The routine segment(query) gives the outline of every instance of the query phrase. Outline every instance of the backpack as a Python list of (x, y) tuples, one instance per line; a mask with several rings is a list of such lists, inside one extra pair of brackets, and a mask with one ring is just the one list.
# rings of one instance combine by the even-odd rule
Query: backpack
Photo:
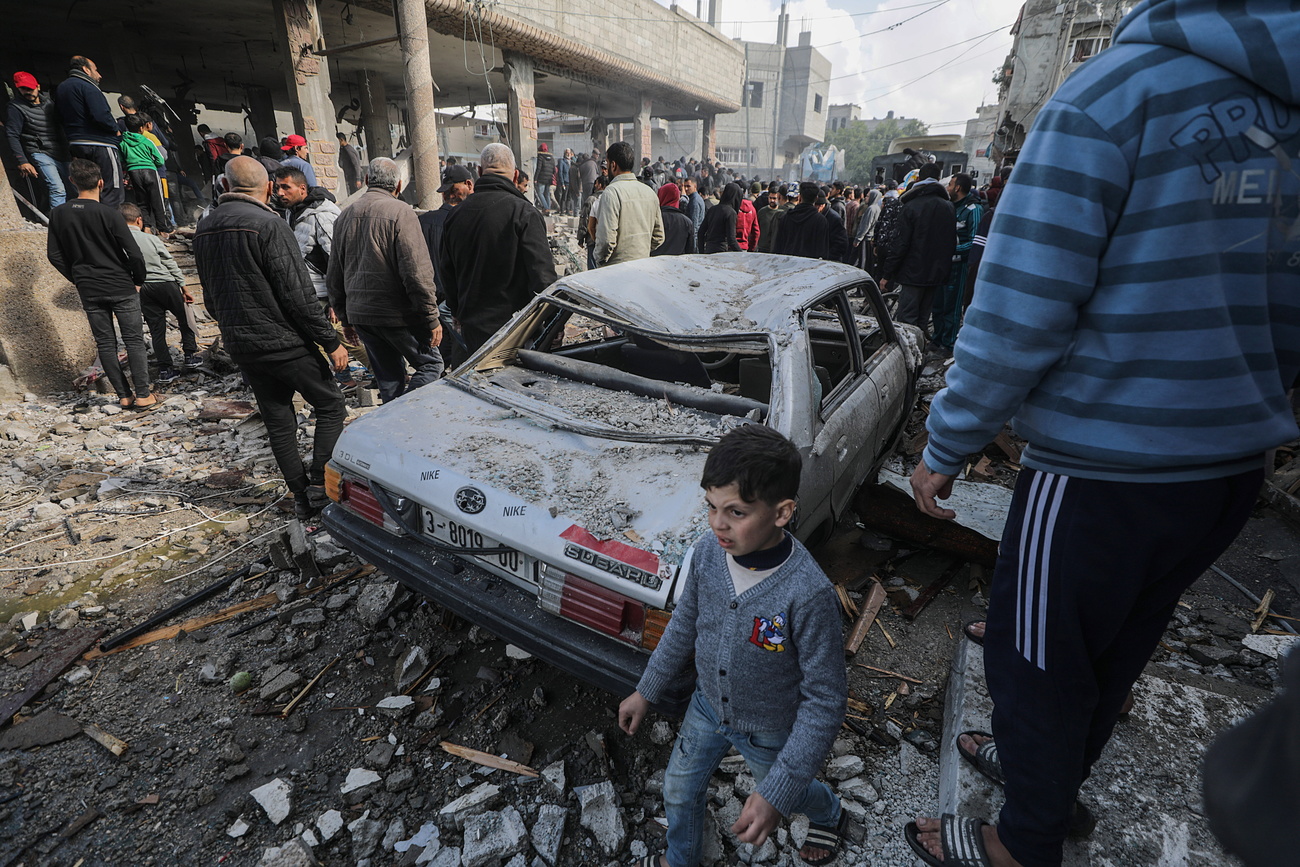
[(887, 252), (896, 249), (901, 229), (901, 222), (902, 202), (896, 197), (883, 199), (881, 211), (875, 226), (874, 242), (877, 250)]

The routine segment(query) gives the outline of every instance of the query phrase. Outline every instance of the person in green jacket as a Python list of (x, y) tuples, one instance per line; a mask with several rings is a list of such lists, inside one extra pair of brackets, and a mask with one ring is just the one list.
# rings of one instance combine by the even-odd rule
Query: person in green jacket
[(138, 113), (124, 116), (127, 130), (122, 136), (119, 145), (125, 165), (132, 199), (144, 216), (145, 226), (160, 234), (168, 234), (174, 230), (163, 201), (160, 173), (164, 165), (164, 160), (158, 149), (142, 132), (148, 121), (144, 114)]

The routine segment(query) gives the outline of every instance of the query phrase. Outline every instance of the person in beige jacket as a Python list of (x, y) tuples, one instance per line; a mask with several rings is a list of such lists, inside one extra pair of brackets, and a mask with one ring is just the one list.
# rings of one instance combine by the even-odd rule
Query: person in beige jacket
[(648, 186), (640, 182), (632, 171), (635, 161), (631, 146), (625, 142), (617, 142), (610, 146), (606, 154), (609, 165), (616, 173), (601, 196), (597, 221), (595, 241), (595, 259), (598, 267), (649, 257), (651, 251), (662, 245), (665, 235), (657, 194)]

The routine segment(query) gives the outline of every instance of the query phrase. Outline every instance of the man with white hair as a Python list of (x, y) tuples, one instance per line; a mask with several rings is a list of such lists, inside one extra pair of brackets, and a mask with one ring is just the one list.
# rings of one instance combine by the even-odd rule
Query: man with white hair
[(486, 145), (480, 156), (480, 176), (470, 196), (447, 217), (442, 241), (440, 271), (449, 306), (456, 318), (470, 352), (474, 352), (534, 296), (557, 279), (543, 216), (515, 186), (518, 174), (512, 150), (502, 143)]
[[(384, 156), (371, 160), (367, 176), (367, 190), (344, 209), (334, 224), (333, 244), (326, 279), (330, 303), (349, 341), (359, 340), (365, 346), (383, 403), (438, 379), (445, 367), (438, 347), (442, 336), (433, 266), (415, 210), (399, 198), (402, 186), (395, 161)], [(408, 382), (407, 365), (414, 371)]]
[[(342, 394), (317, 347), (325, 351), (335, 372), (345, 370), (349, 357), (315, 297), (313, 286), (292, 230), (268, 204), (272, 189), (265, 167), (254, 157), (238, 156), (227, 163), (224, 176), (227, 189), (216, 208), (199, 222), (192, 246), (204, 293), (204, 304), (217, 322), (227, 351), (245, 375), (254, 394), (284, 481), (294, 496), (295, 513), (300, 520), (310, 519), (327, 501), (324, 490), (324, 470), (343, 427), (347, 412)], [(316, 423), (311, 466), (305, 467), (297, 443), (298, 424), (293, 398), (296, 392), (315, 408)]]

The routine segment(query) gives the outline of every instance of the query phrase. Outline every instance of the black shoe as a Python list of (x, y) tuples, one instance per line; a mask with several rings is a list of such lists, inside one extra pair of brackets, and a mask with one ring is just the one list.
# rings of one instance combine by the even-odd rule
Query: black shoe
[(331, 503), (330, 499), (323, 484), (317, 485), (309, 485), (305, 494), (306, 502), (318, 511)]
[(307, 522), (316, 518), (320, 512), (320, 508), (312, 505), (309, 499), (309, 495), (305, 491), (304, 493), (295, 495), (293, 503), (295, 517), (300, 521)]
[(187, 369), (193, 369), (202, 366), (203, 362), (197, 353), (193, 353), (185, 355), (183, 365)]
[(176, 371), (169, 367), (161, 367), (158, 372), (155, 382), (159, 384), (168, 384), (178, 379), (178, 375)]

